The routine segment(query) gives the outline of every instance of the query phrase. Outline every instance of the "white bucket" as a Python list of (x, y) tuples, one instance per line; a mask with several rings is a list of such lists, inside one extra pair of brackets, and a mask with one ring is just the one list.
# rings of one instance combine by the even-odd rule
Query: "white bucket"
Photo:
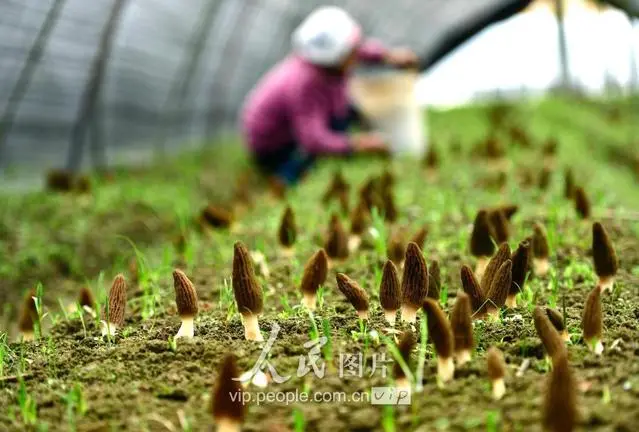
[(417, 156), (423, 155), (427, 148), (425, 120), (425, 111), (419, 106), (416, 95), (415, 88), (418, 75), (416, 71), (399, 70), (379, 67), (358, 70), (350, 81), (349, 90), (354, 102), (370, 122), (374, 129), (384, 135), (387, 139), (393, 154), (407, 154)]

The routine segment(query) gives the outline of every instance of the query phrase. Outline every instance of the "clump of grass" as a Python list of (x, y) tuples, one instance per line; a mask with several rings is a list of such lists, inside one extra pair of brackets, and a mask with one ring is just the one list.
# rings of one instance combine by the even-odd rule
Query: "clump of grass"
[(506, 366), (503, 354), (498, 348), (491, 346), (487, 352), (486, 357), (488, 374), (492, 387), (492, 395), (495, 400), (500, 400), (504, 395), (506, 391), (505, 383), (504, 379), (506, 374)]
[(5, 365), (10, 358), (12, 357), (12, 353), (11, 349), (8, 344), (8, 338), (6, 333), (0, 331), (0, 378), (5, 377)]
[(546, 230), (544, 226), (539, 223), (535, 223), (533, 229), (533, 267), (535, 275), (542, 277), (546, 275), (550, 268), (550, 263), (549, 259), (550, 251)]
[(437, 369), (438, 373), (438, 384), (442, 385), (452, 379), (454, 374), (454, 365), (453, 361), (454, 347), (454, 338), (452, 329), (449, 321), (437, 302), (428, 298), (423, 302), (423, 309), (427, 316), (428, 333), (431, 341), (432, 341), (437, 355), (438, 365)]
[(278, 232), (278, 239), (284, 256), (291, 256), (295, 253), (293, 249), (297, 236), (297, 230), (294, 213), (291, 207), (287, 206), (282, 216)]
[(409, 243), (406, 250), (405, 261), (401, 288), (402, 298), (401, 315), (404, 322), (415, 323), (418, 309), (423, 305), (424, 299), (428, 296), (429, 282), (429, 277), (427, 265), (420, 249), (415, 243)]
[(401, 288), (397, 269), (391, 260), (387, 260), (384, 266), (380, 286), (379, 297), (382, 308), (384, 312), (385, 318), (390, 325), (394, 327), (396, 320), (396, 316), (401, 304)]
[(326, 343), (323, 348), (323, 352), (325, 360), (330, 364), (332, 364), (333, 355), (332, 338), (331, 333), (330, 322), (328, 318), (322, 318), (322, 333), (326, 339)]
[(567, 353), (563, 352), (553, 360), (553, 370), (547, 380), (543, 409), (543, 425), (546, 430), (552, 432), (563, 432), (575, 430), (578, 414), (577, 409), (577, 394), (575, 380), (568, 361)]
[(451, 315), (450, 322), (454, 337), (454, 349), (456, 361), (458, 366), (462, 365), (470, 361), (474, 347), (474, 339), (473, 335), (471, 301), (470, 297), (465, 292), (458, 292), (454, 306)]
[(374, 247), (376, 251), (379, 256), (386, 256), (387, 252), (386, 235), (387, 231), (384, 220), (382, 216), (376, 207), (374, 207), (371, 213), (372, 219), (372, 226), (369, 231), (373, 238)]
[(475, 271), (478, 278), (481, 278), (488, 263), (490, 258), (495, 253), (495, 245), (492, 239), (494, 235), (492, 232), (487, 211), (482, 209), (476, 215), (470, 240), (470, 249), (471, 253), (477, 260)]
[(108, 301), (102, 317), (102, 335), (111, 338), (117, 333), (117, 330), (123, 326), (127, 299), (126, 289), (127, 291), (126, 280), (122, 274), (118, 274), (114, 279), (108, 296)]
[(245, 417), (245, 408), (243, 398), (243, 391), (239, 379), (239, 375), (234, 354), (228, 354), (223, 360), (211, 398), (212, 404), (211, 411), (219, 432), (239, 432)]
[(338, 288), (355, 309), (360, 320), (368, 320), (369, 300), (366, 291), (355, 281), (342, 273), (337, 273), (336, 278)]
[(33, 426), (37, 425), (38, 421), (37, 405), (36, 401), (34, 397), (28, 393), (24, 380), (20, 377), (19, 382), (17, 396), (18, 406), (19, 406), (22, 419), (23, 423), (27, 426)]
[(583, 339), (591, 350), (598, 355), (602, 354), (604, 349), (602, 342), (602, 331), (603, 325), (602, 318), (601, 295), (602, 290), (600, 286), (597, 286), (592, 289), (587, 298), (584, 309), (582, 319)]
[(263, 310), (263, 296), (261, 287), (256, 279), (252, 261), (248, 250), (244, 244), (238, 241), (234, 245), (233, 269), (232, 284), (238, 311), (241, 315), (243, 324), (245, 329), (245, 339), (260, 342), (264, 339), (259, 328), (258, 318), (261, 314)]
[(196, 290), (193, 284), (182, 270), (176, 269), (173, 273), (174, 288), (178, 313), (181, 319), (181, 325), (175, 337), (176, 339), (182, 337), (189, 338), (193, 338), (194, 334), (194, 320), (198, 313), (198, 298)]
[(68, 426), (71, 431), (77, 431), (77, 419), (85, 415), (88, 409), (88, 406), (83, 394), (82, 387), (79, 383), (76, 383), (68, 393), (62, 396), (62, 398), (66, 406)]
[(310, 310), (316, 310), (317, 295), (320, 288), (326, 281), (328, 270), (328, 258), (324, 249), (321, 249), (312, 255), (305, 265), (301, 282), (300, 287), (302, 295), (302, 303)]
[(595, 271), (599, 279), (598, 284), (604, 292), (607, 290), (612, 291), (618, 268), (618, 261), (616, 252), (607, 232), (601, 223), (595, 222), (592, 227), (592, 251)]

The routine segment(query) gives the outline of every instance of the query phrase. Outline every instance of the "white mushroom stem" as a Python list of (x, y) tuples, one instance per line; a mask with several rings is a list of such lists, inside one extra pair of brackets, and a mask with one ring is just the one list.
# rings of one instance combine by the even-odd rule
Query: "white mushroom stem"
[(604, 351), (604, 347), (600, 339), (591, 339), (586, 341), (590, 349), (597, 355), (601, 355)]
[(550, 268), (550, 264), (548, 258), (533, 258), (533, 268), (535, 275), (539, 276), (543, 276), (547, 274)]
[(384, 315), (387, 322), (393, 327), (395, 326), (397, 310), (384, 310)]
[(261, 342), (264, 340), (259, 328), (258, 317), (257, 315), (252, 314), (242, 314), (242, 320), (245, 330), (245, 336), (246, 340)]
[(402, 390), (411, 391), (411, 386), (410, 381), (406, 378), (408, 377), (399, 377), (401, 378), (397, 378), (395, 384), (396, 384), (396, 388)]
[(506, 390), (505, 385), (505, 383), (503, 377), (499, 378), (492, 381), (492, 390), (493, 398), (496, 400), (500, 400), (504, 395)]
[(475, 269), (475, 275), (479, 281), (481, 279), (489, 262), (490, 258), (489, 256), (478, 256), (477, 261)]
[(471, 351), (466, 349), (464, 350), (457, 351), (455, 355), (456, 355), (457, 365), (460, 366), (470, 361), (471, 359)]
[(441, 383), (445, 383), (453, 379), (454, 373), (454, 363), (452, 357), (444, 358), (439, 356), (437, 357), (438, 365), (437, 369), (438, 373), (438, 377)]
[(185, 316), (187, 317), (182, 317), (182, 323), (178, 332), (175, 337), (176, 339), (182, 337), (193, 338), (194, 334), (194, 317)]
[(497, 320), (498, 322), (499, 318), (499, 315), (500, 309), (495, 307), (491, 304), (492, 305), (487, 306), (487, 311), (488, 319), (493, 321)]
[(304, 292), (303, 294), (302, 303), (306, 308), (312, 311), (316, 310), (316, 297), (317, 297), (315, 293), (310, 293)]
[(21, 338), (23, 342), (29, 341), (33, 341), (35, 339), (34, 332), (32, 331), (24, 331), (22, 332), (21, 333)]
[(610, 276), (612, 277), (603, 277), (599, 278), (598, 286), (599, 286), (602, 293), (604, 293), (607, 291), (613, 292), (612, 291), (615, 280), (615, 276)]
[(516, 308), (517, 306), (516, 294), (509, 294), (506, 299), (505, 303), (506, 307), (511, 308)]
[(293, 257), (295, 253), (295, 249), (292, 247), (282, 247), (280, 251), (281, 256), (285, 258), (289, 258)]
[(215, 420), (217, 427), (217, 432), (241, 432), (241, 423), (236, 420), (224, 417), (225, 418), (219, 418)]
[(355, 234), (351, 234), (349, 237), (348, 242), (348, 248), (351, 253), (356, 251), (360, 247), (361, 243), (361, 239), (360, 235)]
[(362, 320), (368, 320), (368, 310), (360, 310), (362, 311), (357, 311), (357, 313), (358, 317)]
[(117, 324), (113, 323), (109, 323), (105, 321), (101, 320), (102, 328), (101, 332), (102, 336), (105, 336), (113, 337), (116, 335), (118, 328)]
[(418, 308), (412, 305), (408, 304), (404, 304), (401, 308), (401, 318), (403, 322), (411, 323), (415, 323), (417, 314)]

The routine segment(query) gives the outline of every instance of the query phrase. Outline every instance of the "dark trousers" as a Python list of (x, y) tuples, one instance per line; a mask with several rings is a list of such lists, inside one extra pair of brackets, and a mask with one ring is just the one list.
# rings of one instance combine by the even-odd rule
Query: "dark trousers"
[[(258, 168), (266, 175), (275, 175), (289, 185), (296, 183), (312, 166), (316, 160), (316, 156), (306, 153), (297, 142), (294, 141), (272, 152), (254, 155), (254, 160)], [(352, 124), (357, 123), (363, 123), (361, 114), (354, 106), (350, 106), (346, 118), (332, 118), (329, 125), (332, 130), (339, 133), (346, 133)]]

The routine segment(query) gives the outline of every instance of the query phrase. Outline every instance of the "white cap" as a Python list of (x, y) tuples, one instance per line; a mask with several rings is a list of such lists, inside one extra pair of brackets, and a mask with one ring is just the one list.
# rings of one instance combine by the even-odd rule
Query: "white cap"
[(337, 66), (345, 59), (360, 42), (362, 33), (361, 28), (355, 20), (343, 9), (333, 6), (324, 6), (313, 11), (300, 25), (294, 32), (292, 36), (293, 51), (311, 63), (321, 66)]

